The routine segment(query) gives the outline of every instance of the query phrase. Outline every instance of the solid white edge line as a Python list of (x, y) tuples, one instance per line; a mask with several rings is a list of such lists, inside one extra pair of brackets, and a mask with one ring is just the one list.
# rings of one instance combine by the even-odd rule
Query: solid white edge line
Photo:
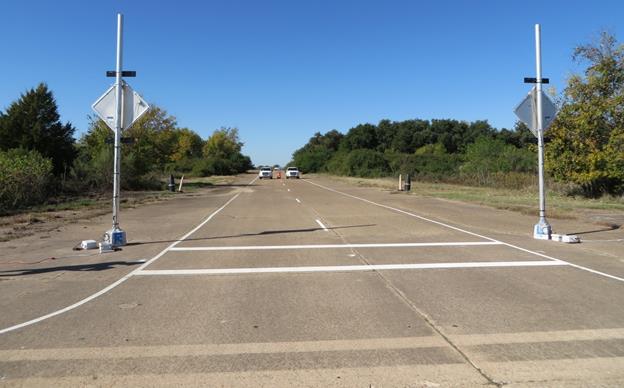
[[(161, 257), (179, 243), (187, 238), (208, 222), (217, 214), (227, 206), (242, 193), (239, 192), (222, 206), (209, 215), (201, 224), (171, 244), (166, 248), (151, 259), (147, 261), (139, 267), (132, 271), (113, 283), (101, 290), (71, 305), (64, 308), (28, 321), (5, 328), (0, 330), (0, 334), (2, 334), (22, 328), (42, 321), (72, 310), (91, 301), (113, 289), (127, 280)], [(250, 185), (259, 177), (257, 177), (247, 184)]]
[(424, 269), (454, 269), (477, 268), (525, 267), (552, 266), (563, 266), (567, 265), (566, 263), (548, 260), (549, 261), (517, 261), (495, 262), (476, 262), (442, 263), (404, 264), (364, 265), (321, 266), (282, 267), (240, 268), (204, 269), (155, 270), (142, 270), (136, 273), (135, 276), (162, 276), (185, 275), (214, 275), (237, 274), (280, 273), (335, 272), (372, 271), (397, 270)]
[(472, 232), (450, 225), (437, 221), (412, 213), (396, 208), (386, 205), (374, 202), (369, 200), (336, 190), (316, 183), (309, 180), (304, 181), (308, 183), (317, 186), (326, 190), (334, 192), (338, 194), (356, 199), (376, 206), (384, 208), (407, 215), (413, 217), (432, 223), (451, 229), (475, 236), (486, 240), (503, 243), (495, 239), (488, 237)]
[(551, 260), (567, 264), (569, 266), (585, 271), (619, 281), (624, 282), (624, 278), (602, 272), (566, 261), (533, 251), (511, 244), (488, 237), (453, 226), (437, 221), (409, 212), (386, 205), (381, 204), (327, 187), (309, 180), (303, 180), (306, 182), (329, 191), (334, 192), (338, 194), (356, 199), (376, 206), (384, 208), (407, 215), (426, 221), (454, 230), (492, 241), (500, 243), (509, 247)]
[(425, 243), (397, 243), (361, 244), (323, 244), (301, 245), (255, 246), (221, 246), (199, 247), (176, 247), (169, 249), (172, 251), (224, 251), (247, 250), (280, 250), (303, 249), (338, 249), (361, 248), (390, 248), (413, 247), (441, 247), (464, 246), (504, 245), (506, 245), (500, 242), (489, 241), (485, 242), (447, 242)]
[(328, 232), (329, 231), (325, 225), (318, 219), (316, 219), (317, 224), (326, 232)]

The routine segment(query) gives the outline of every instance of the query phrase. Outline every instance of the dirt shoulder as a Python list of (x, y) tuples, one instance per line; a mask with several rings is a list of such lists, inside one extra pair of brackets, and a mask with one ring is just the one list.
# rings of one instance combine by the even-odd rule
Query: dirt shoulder
[[(0, 243), (38, 234), (45, 234), (58, 229), (62, 226), (75, 223), (111, 213), (112, 200), (110, 195), (104, 194), (92, 194), (79, 197), (73, 197), (55, 204), (42, 205), (31, 209), (25, 209), (12, 215), (0, 216)], [(232, 176), (216, 176), (212, 177), (185, 179), (182, 192), (156, 191), (121, 191), (121, 209), (128, 209), (171, 200), (175, 198), (188, 197), (195, 197), (208, 195), (206, 188), (233, 183), (236, 178)]]

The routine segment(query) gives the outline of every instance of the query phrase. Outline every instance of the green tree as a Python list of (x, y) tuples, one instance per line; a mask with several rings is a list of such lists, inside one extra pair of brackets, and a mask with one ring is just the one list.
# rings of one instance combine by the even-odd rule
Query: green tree
[(501, 140), (507, 144), (515, 145), (518, 148), (526, 148), (537, 144), (537, 138), (530, 130), (526, 124), (518, 120), (515, 124), (513, 129), (511, 130), (503, 128), (503, 129), (496, 133), (495, 138)]
[(177, 139), (176, 135), (177, 127), (177, 122), (175, 117), (170, 115), (163, 109), (159, 107), (153, 107), (128, 129), (124, 133), (124, 137), (130, 137), (135, 139), (134, 143), (124, 146), (124, 154), (136, 175), (142, 175), (152, 171), (164, 172), (166, 165), (172, 161), (172, 156), (175, 150)]
[[(122, 187), (129, 189), (135, 189), (154, 186), (157, 182), (156, 177), (150, 175), (163, 173), (167, 164), (173, 161), (172, 157), (176, 149), (178, 137), (175, 117), (168, 115), (166, 111), (158, 107), (152, 107), (149, 111), (122, 134), (123, 137), (133, 139), (133, 143), (122, 145)], [(113, 133), (103, 120), (91, 116), (88, 132), (78, 142), (79, 154), (76, 165), (72, 172), (73, 177), (78, 181), (83, 183), (89, 188), (103, 188), (109, 186), (112, 180)]]
[(249, 157), (241, 153), (243, 142), (240, 140), (237, 128), (227, 128), (223, 127), (214, 132), (205, 142), (203, 148), (203, 158), (194, 169), (194, 172), (199, 175), (209, 175), (213, 174), (222, 175), (229, 175), (237, 173), (244, 172), (252, 167), (252, 163)]
[(423, 145), (431, 143), (431, 135), (429, 122), (425, 120), (406, 120), (395, 124), (394, 136), (391, 145), (391, 150), (404, 153), (411, 153)]
[(313, 137), (309, 139), (308, 143), (293, 153), (293, 159), (292, 164), (297, 166), (302, 172), (316, 172), (326, 170), (326, 165), (329, 160), (338, 149), (341, 141), (344, 136), (336, 130), (332, 130), (323, 135), (319, 132), (315, 133)]
[(69, 123), (61, 123), (57, 105), (52, 92), (48, 88), (46, 84), (43, 83), (21, 95), (19, 99), (11, 104), (4, 115), (0, 119), (0, 150), (19, 148), (38, 151), (41, 155), (52, 160), (54, 174), (61, 174), (70, 168), (76, 155), (73, 135), (76, 129)]
[(240, 141), (237, 128), (227, 128), (223, 127), (215, 131), (208, 139), (204, 145), (203, 150), (203, 155), (206, 157), (211, 157), (215, 158), (226, 159), (240, 152), (244, 143)]
[(365, 149), (371, 150), (376, 149), (379, 143), (377, 138), (378, 132), (377, 127), (372, 124), (362, 124), (350, 129), (344, 138), (342, 145), (346, 150)]
[(177, 131), (176, 136), (176, 146), (174, 147), (174, 151), (170, 158), (174, 161), (179, 161), (185, 159), (201, 158), (202, 154), (202, 148), (204, 143), (201, 137), (193, 131), (187, 128), (182, 128)]
[(614, 36), (603, 31), (598, 42), (579, 46), (574, 50), (574, 59), (589, 63), (583, 75), (574, 75), (569, 78), (564, 94), (563, 104), (559, 113), (548, 134), (550, 141), (547, 145), (546, 167), (556, 179), (575, 183), (580, 185), (588, 195), (598, 195), (605, 192), (620, 193), (624, 190), (624, 45), (618, 44)]

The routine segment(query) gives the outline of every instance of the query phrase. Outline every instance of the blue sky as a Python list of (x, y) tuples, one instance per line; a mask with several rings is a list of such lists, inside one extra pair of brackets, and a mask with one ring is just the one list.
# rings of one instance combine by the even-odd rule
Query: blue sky
[(245, 145), (243, 150), (257, 164), (287, 163), (294, 150), (305, 144), (314, 132), (337, 129), (343, 132), (359, 123), (391, 120), (447, 118), (471, 121), (485, 119), (497, 128), (514, 126), (513, 109), (531, 87), (522, 83), (524, 76), (535, 76), (533, 24), (542, 24), (543, 70), (559, 93), (564, 90), (566, 77), (584, 68), (571, 60), (573, 46), (593, 40), (603, 28), (624, 40), (624, 1), (476, 1), (342, 1), (338, 0), (242, 1), (162, 1), (6, 0), (0, 5), (2, 46), (0, 65), (0, 110), (5, 110), (22, 92), (45, 81), (55, 94), (63, 121), (71, 121), (77, 128), (77, 138), (87, 130), (91, 104), (113, 83), (103, 75), (115, 65), (116, 12), (124, 13), (125, 20), (124, 68), (137, 71), (138, 77), (127, 81), (150, 103), (158, 105), (177, 118), (179, 125), (195, 130), (205, 138), (221, 126), (238, 127)]

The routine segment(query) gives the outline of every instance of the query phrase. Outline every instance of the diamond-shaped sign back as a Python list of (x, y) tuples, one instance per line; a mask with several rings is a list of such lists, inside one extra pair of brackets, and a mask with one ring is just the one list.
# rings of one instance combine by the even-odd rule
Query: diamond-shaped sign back
[[(127, 83), (123, 82), (122, 93), (122, 130), (127, 129), (149, 109), (149, 105), (143, 100), (141, 96), (130, 87)], [(112, 85), (91, 107), (105, 123), (115, 132), (115, 85)]]

